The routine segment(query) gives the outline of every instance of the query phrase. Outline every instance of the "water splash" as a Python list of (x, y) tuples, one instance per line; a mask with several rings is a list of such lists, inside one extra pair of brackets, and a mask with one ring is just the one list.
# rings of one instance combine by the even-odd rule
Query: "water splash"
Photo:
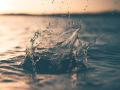
[(87, 50), (89, 46), (87, 45), (90, 45), (86, 42), (81, 40), (80, 39), (79, 35), (80, 37), (81, 26), (77, 27), (71, 27), (72, 29), (71, 31), (67, 31), (62, 33), (55, 33), (54, 30), (51, 30), (47, 28), (43, 30), (40, 30), (34, 33), (34, 34), (30, 41), (30, 45), (29, 48), (26, 49), (26, 57), (24, 62), (23, 65), (24, 70), (26, 70), (35, 74), (36, 72), (39, 73), (64, 73), (78, 71), (82, 68), (86, 66), (85, 65), (87, 62)]

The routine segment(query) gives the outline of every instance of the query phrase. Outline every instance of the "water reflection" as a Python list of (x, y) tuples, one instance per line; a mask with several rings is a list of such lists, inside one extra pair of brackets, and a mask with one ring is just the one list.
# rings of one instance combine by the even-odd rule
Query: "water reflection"
[(73, 89), (77, 90), (77, 87), (79, 90), (79, 85), (81, 81), (79, 78), (83, 78), (86, 79), (86, 73), (82, 73), (82, 75), (81, 75), (77, 73), (73, 73), (70, 75), (71, 74), (61, 75), (43, 75), (45, 76), (41, 75), (38, 75), (35, 77), (34, 78), (32, 74), (29, 79), (30, 81), (28, 83), (30, 86), (30, 90), (37, 90), (41, 89), (46, 90), (47, 89), (52, 90), (56, 89), (57, 90), (75, 90)]

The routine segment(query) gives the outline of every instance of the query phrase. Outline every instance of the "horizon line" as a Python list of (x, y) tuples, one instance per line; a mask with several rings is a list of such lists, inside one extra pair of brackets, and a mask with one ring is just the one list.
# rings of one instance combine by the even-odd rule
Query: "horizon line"
[(87, 12), (83, 13), (56, 13), (44, 14), (45, 13), (41, 14), (37, 14), (25, 13), (0, 13), (0, 15), (14, 15), (27, 16), (48, 16), (61, 15), (94, 15), (107, 14), (120, 14), (120, 11), (104, 11), (102, 12), (91, 12), (85, 13)]

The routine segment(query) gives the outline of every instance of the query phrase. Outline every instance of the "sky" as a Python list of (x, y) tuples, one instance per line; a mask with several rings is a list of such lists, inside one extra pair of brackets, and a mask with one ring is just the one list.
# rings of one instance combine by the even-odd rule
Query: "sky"
[(62, 13), (69, 13), (67, 12), (72, 13), (94, 13), (98, 12), (111, 11), (116, 10), (120, 11), (120, 0), (0, 0), (0, 14), (11, 13), (16, 13), (33, 14), (45, 14)]

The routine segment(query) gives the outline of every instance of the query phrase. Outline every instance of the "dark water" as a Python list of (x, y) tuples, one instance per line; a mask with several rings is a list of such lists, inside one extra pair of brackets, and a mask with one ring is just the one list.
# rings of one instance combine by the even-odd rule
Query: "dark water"
[[(71, 17), (70, 19), (66, 18), (58, 17), (37, 17), (15, 16), (0, 16), (0, 90), (54, 90), (97, 90), (119, 90), (120, 88), (120, 64), (120, 48), (119, 46), (120, 42), (119, 37), (120, 39), (120, 17), (118, 16), (110, 16), (88, 17), (90, 16), (82, 17)], [(48, 28), (50, 21), (50, 28), (55, 30), (55, 33), (60, 33), (71, 29), (69, 23), (69, 21), (74, 22), (76, 26), (80, 25), (82, 26), (82, 30), (80, 36), (81, 40), (83, 40), (87, 42), (95, 42), (95, 44), (91, 46), (88, 50), (88, 58), (87, 69), (80, 72), (79, 73), (51, 75), (49, 74), (39, 74), (35, 77), (25, 72), (24, 71), (20, 65), (21, 61), (22, 63), (24, 59), (25, 50), (33, 33), (37, 30), (42, 30), (40, 29)], [(57, 36), (53, 37), (55, 40), (59, 40)], [(48, 45), (46, 44), (46, 46), (50, 46)]]

